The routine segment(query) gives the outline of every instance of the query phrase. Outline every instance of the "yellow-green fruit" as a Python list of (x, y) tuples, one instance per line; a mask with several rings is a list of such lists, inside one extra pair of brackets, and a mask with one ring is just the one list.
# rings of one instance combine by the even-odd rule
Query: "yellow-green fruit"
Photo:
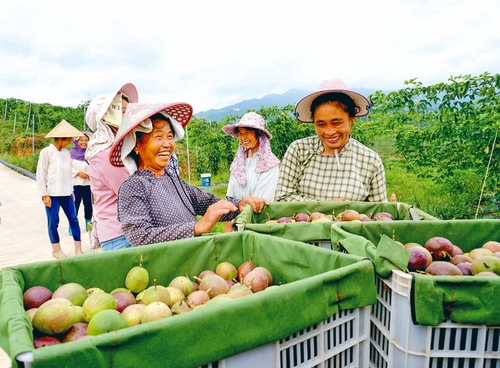
[(473, 275), (475, 275), (481, 272), (492, 272), (500, 276), (500, 258), (494, 256), (488, 255), (490, 256), (484, 256), (477, 258), (472, 261), (471, 271)]
[(129, 327), (128, 322), (122, 314), (116, 310), (109, 309), (107, 310), (103, 310), (94, 315), (90, 321), (88, 325), (87, 332), (88, 335), (93, 335), (93, 336), (112, 331), (115, 331), (124, 328)]
[(125, 284), (127, 289), (135, 293), (139, 293), (147, 287), (149, 283), (149, 273), (142, 265), (143, 259), (141, 255), (140, 265), (134, 267), (130, 269), (126, 277)]
[(112, 309), (116, 310), (116, 306), (117, 302), (115, 298), (111, 294), (103, 292), (103, 293), (100, 292), (91, 294), (85, 301), (82, 307), (83, 311), (83, 315), (87, 323), (90, 322), (94, 315), (103, 310)]

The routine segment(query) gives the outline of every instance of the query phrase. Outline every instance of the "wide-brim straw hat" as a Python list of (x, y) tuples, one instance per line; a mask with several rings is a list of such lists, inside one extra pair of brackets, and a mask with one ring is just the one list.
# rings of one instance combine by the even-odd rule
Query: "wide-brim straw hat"
[(357, 92), (351, 91), (348, 87), (342, 80), (337, 78), (337, 79), (323, 81), (314, 93), (308, 95), (300, 100), (295, 107), (294, 114), (300, 122), (313, 122), (313, 118), (310, 109), (312, 102), (321, 95), (329, 93), (342, 93), (347, 95), (352, 98), (357, 108), (356, 117), (361, 117), (368, 114), (371, 105), (367, 98)]
[(240, 128), (250, 128), (258, 130), (262, 132), (270, 139), (273, 138), (271, 134), (265, 127), (265, 121), (263, 117), (258, 114), (254, 112), (250, 112), (243, 115), (241, 119), (235, 124), (230, 124), (223, 127), (222, 126), (222, 130), (227, 134), (235, 138), (238, 138), (237, 129)]
[(138, 103), (138, 93), (137, 89), (134, 84), (130, 83), (126, 83), (112, 93), (98, 96), (92, 100), (86, 112), (85, 117), (85, 122), (92, 130), (96, 130), (96, 125), (98, 121), (102, 120), (112, 103), (118, 93), (122, 93), (128, 96), (130, 103)]
[[(184, 136), (184, 128), (188, 123), (191, 118), (193, 111), (192, 106), (183, 102), (175, 103), (131, 103), (127, 105), (127, 109), (111, 149), (109, 158), (112, 165), (117, 166), (124, 166), (123, 159), (131, 152), (135, 145), (135, 129), (144, 121), (157, 113), (162, 113), (170, 118), (174, 131), (175, 141), (181, 140)], [(128, 141), (124, 144), (125, 139)], [(141, 131), (147, 132), (143, 130), (139, 129)]]
[(67, 138), (80, 137), (84, 134), (81, 131), (74, 127), (69, 123), (65, 120), (62, 120), (62, 121), (48, 133), (45, 136), (45, 138)]

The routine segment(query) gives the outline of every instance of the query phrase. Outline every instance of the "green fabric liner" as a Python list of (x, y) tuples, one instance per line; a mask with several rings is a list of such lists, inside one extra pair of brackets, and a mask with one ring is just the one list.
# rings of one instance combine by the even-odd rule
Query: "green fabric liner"
[[(490, 278), (471, 276), (432, 276), (419, 273), (412, 273), (413, 278), (410, 296), (413, 323), (423, 325), (436, 326), (447, 320), (454, 322), (481, 325), (500, 326), (500, 278)], [(446, 237), (466, 252), (483, 245), (486, 241), (493, 240), (500, 241), (500, 220), (483, 219), (479, 220), (408, 221), (377, 222), (359, 223), (337, 223), (332, 229), (332, 245), (340, 238), (340, 243), (347, 250), (360, 255), (365, 255), (374, 260), (377, 273), (382, 274), (377, 260), (373, 258), (372, 246), (382, 247), (383, 243), (392, 241), (393, 236), (402, 243), (415, 242), (424, 245), (427, 240), (434, 236)], [(367, 248), (366, 254), (344, 245), (356, 242), (359, 236), (363, 236), (371, 245), (367, 243), (362, 244), (363, 249)], [(349, 237), (349, 232), (353, 239), (346, 242)]]
[(327, 214), (337, 215), (346, 209), (353, 209), (361, 213), (368, 215), (373, 215), (379, 212), (387, 212), (393, 215), (396, 220), (411, 220), (410, 213), (410, 207), (424, 220), (436, 220), (438, 219), (424, 212), (405, 203), (383, 202), (333, 201), (308, 201), (306, 202), (273, 202), (266, 206), (260, 214), (253, 213), (250, 206), (246, 206), (244, 210), (233, 220), (233, 227), (237, 230), (237, 224), (243, 224), (245, 229), (254, 231), (260, 233), (273, 235), (288, 239), (307, 242), (326, 240), (330, 240), (330, 229), (331, 223), (298, 223), (264, 224), (270, 219), (276, 220), (282, 217), (291, 217), (301, 212), (310, 213), (318, 211)]
[[(106, 367), (126, 366), (195, 367), (217, 361), (271, 342), (279, 340), (326, 319), (339, 311), (371, 305), (376, 302), (374, 265), (369, 259), (316, 247), (312, 245), (248, 231), (217, 234), (122, 250), (94, 253), (64, 259), (23, 265), (2, 269), (0, 273), (0, 345), (12, 359), (13, 367), (17, 367), (15, 357), (22, 352), (33, 352), (33, 367), (76, 366)], [(24, 290), (35, 285), (44, 285), (53, 291), (63, 283), (78, 282), (87, 288), (98, 287), (108, 292), (117, 287), (123, 287), (127, 271), (138, 264), (140, 255), (144, 255), (144, 266), (150, 273), (150, 286), (155, 278), (160, 285), (167, 285), (176, 275), (196, 275), (206, 269), (212, 269), (223, 260), (238, 265), (250, 259), (255, 263), (269, 268), (274, 278), (274, 283), (282, 286), (189, 313), (92, 337), (88, 339), (37, 349), (33, 349), (31, 328), (23, 307), (22, 296)]]
[(370, 258), (373, 262), (377, 273), (382, 277), (388, 277), (395, 268), (403, 271), (408, 271), (407, 267), (410, 257), (410, 252), (383, 233), (377, 246), (362, 236), (354, 235), (340, 228), (338, 223), (334, 223), (331, 228), (332, 249), (337, 250), (344, 250), (351, 254)]

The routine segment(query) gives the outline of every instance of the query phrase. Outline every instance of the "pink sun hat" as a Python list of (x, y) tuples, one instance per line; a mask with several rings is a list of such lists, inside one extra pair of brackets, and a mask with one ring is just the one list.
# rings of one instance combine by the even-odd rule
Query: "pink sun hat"
[(230, 124), (223, 127), (222, 126), (222, 130), (227, 134), (238, 139), (237, 128), (249, 128), (256, 129), (262, 132), (270, 139), (273, 138), (271, 134), (265, 127), (265, 121), (263, 117), (258, 114), (254, 112), (245, 113), (241, 118), (238, 123), (234, 124)]
[(323, 81), (318, 87), (314, 93), (308, 95), (300, 100), (295, 107), (294, 114), (300, 122), (313, 122), (312, 115), (310, 108), (313, 101), (321, 95), (329, 93), (342, 93), (351, 97), (355, 104), (357, 112), (355, 116), (360, 117), (367, 115), (371, 106), (371, 105), (367, 98), (357, 92), (351, 91), (345, 83), (341, 79), (335, 78), (337, 79), (327, 80)]
[[(151, 121), (148, 125), (148, 119), (157, 113), (161, 113), (170, 119), (175, 135), (175, 141), (181, 140), (184, 136), (184, 128), (188, 123), (191, 118), (193, 110), (191, 105), (183, 102), (175, 103), (129, 103), (116, 137), (109, 154), (109, 160), (113, 166), (126, 166), (130, 170), (127, 156), (133, 149), (135, 145), (136, 139), (135, 133), (138, 131), (146, 133), (151, 132), (152, 128)], [(134, 163), (130, 162), (133, 168)]]

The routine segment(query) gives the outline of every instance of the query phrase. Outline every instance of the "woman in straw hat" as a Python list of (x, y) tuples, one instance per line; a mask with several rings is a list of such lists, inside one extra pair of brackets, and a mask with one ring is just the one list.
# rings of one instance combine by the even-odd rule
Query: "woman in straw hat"
[(75, 255), (83, 254), (81, 247), (81, 234), (72, 193), (73, 193), (73, 187), (71, 161), (71, 157), (69, 152), (66, 148), (73, 137), (78, 137), (83, 134), (66, 121), (62, 120), (59, 124), (48, 133), (44, 138), (54, 138), (54, 142), (40, 151), (39, 159), (37, 164), (36, 179), (41, 197), (45, 207), (48, 223), (48, 233), (52, 246), (52, 253), (54, 257), (58, 259), (67, 257), (61, 248), (58, 230), (59, 220), (59, 211), (61, 207), (68, 220), (74, 241)]
[[(242, 198), (246, 196), (253, 196), (265, 198), (270, 202), (274, 201), (274, 196), (279, 173), (279, 159), (275, 156), (271, 150), (270, 141), (272, 137), (271, 133), (265, 128), (265, 121), (262, 116), (254, 112), (250, 112), (243, 115), (239, 121), (235, 124), (226, 125), (222, 129), (225, 133), (239, 140), (239, 144), (237, 152), (230, 167), (231, 174), (226, 194), (227, 198)], [(226, 231), (231, 231), (230, 221), (226, 225)]]
[(100, 245), (104, 251), (132, 247), (123, 233), (121, 225), (117, 218), (117, 196), (119, 187), (130, 174), (125, 167), (115, 167), (110, 164), (108, 156), (128, 103), (138, 101), (138, 93), (136, 87), (129, 82), (110, 94), (97, 96), (90, 104), (85, 117), (86, 123), (93, 132), (93, 136), (90, 140), (85, 155), (86, 159), (89, 163), (89, 173), (91, 189), (94, 199), (94, 212), (93, 241), (92, 248), (96, 248)]
[(316, 91), (300, 100), (295, 108), (295, 115), (299, 121), (314, 124), (317, 135), (294, 141), (288, 148), (282, 160), (276, 194), (276, 201), (344, 200), (381, 202), (387, 200), (385, 174), (384, 166), (378, 154), (350, 136), (356, 117), (368, 115), (370, 102), (362, 95), (352, 91), (339, 79), (324, 81)]
[[(177, 173), (173, 173), (166, 169), (175, 149), (176, 142), (184, 137), (183, 125), (187, 124), (192, 114), (192, 107), (185, 103), (176, 103), (160, 104), (129, 104), (110, 154), (110, 162), (116, 166), (126, 166), (132, 175), (121, 186), (118, 195), (118, 216), (126, 236), (133, 246), (137, 246), (196, 236), (209, 232), (218, 221), (230, 221), (248, 202), (255, 212), (261, 212), (264, 206), (269, 203), (266, 199), (249, 196), (242, 199), (222, 199), (188, 184), (179, 177)], [(203, 216), (198, 220), (197, 215)]]

